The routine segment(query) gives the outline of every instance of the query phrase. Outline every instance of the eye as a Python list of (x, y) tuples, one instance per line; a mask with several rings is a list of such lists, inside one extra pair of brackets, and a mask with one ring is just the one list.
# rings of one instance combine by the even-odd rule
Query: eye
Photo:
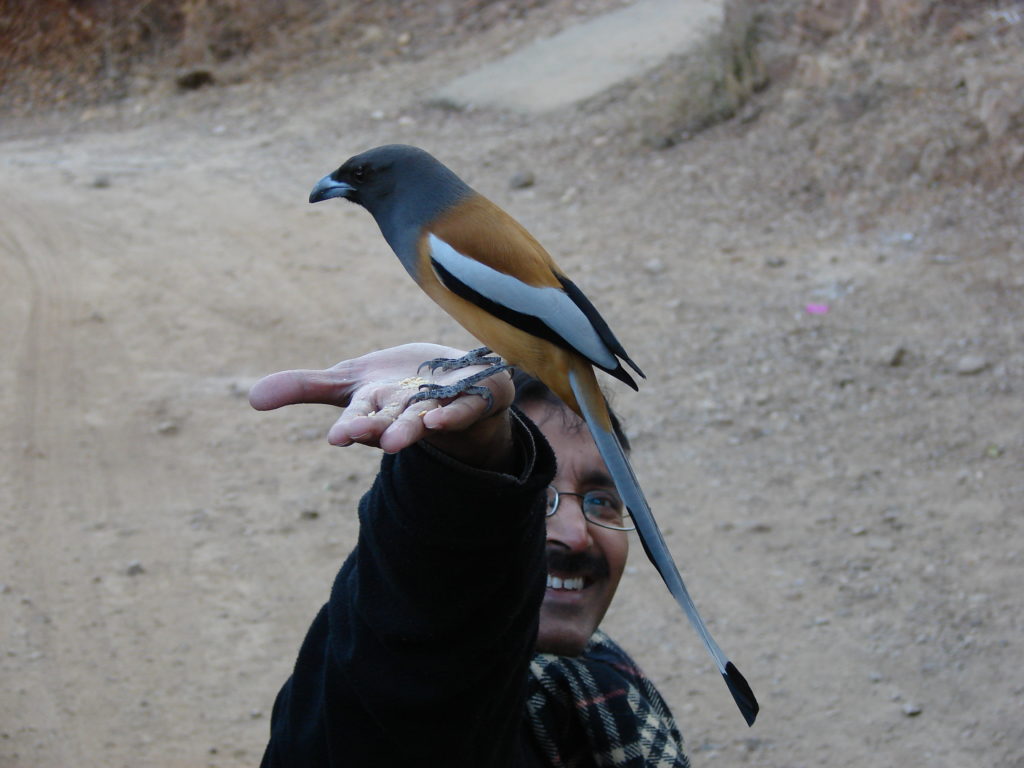
[(369, 175), (367, 167), (364, 165), (360, 165), (353, 169), (351, 173), (353, 179), (358, 182), (364, 182)]
[(594, 490), (586, 493), (584, 500), (584, 506), (590, 515), (603, 521), (610, 522), (617, 522), (622, 520), (623, 510), (623, 504), (617, 495), (610, 491)]

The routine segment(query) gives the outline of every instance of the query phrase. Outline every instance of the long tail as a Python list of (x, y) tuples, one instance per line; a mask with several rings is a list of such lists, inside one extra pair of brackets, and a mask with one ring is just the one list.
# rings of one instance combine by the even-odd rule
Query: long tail
[(570, 385), (602, 457), (634, 521), (644, 550), (700, 637), (716, 664), (748, 725), (752, 725), (760, 707), (750, 687), (738, 669), (726, 657), (711, 635), (691, 598), (627, 458), (611, 426), (607, 404), (600, 390), (592, 368), (580, 366), (570, 370)]

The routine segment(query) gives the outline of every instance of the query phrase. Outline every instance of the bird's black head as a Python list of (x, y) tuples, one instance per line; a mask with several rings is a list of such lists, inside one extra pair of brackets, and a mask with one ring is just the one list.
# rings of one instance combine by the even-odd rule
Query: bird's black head
[(430, 200), (438, 201), (464, 195), (470, 190), (455, 174), (424, 150), (405, 145), (386, 145), (366, 151), (347, 160), (336, 170), (319, 181), (310, 193), (309, 201), (313, 203), (336, 197), (344, 198), (363, 206), (376, 216), (394, 203), (394, 198), (402, 196), (404, 205), (400, 207), (420, 212), (424, 204)]

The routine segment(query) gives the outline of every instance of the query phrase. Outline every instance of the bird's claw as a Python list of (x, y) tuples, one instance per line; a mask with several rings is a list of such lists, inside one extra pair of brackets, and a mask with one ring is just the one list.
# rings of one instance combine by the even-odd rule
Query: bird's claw
[(427, 368), (433, 374), (439, 370), (447, 372), (477, 365), (497, 366), (502, 362), (500, 357), (492, 355), (489, 347), (481, 347), (470, 351), (461, 357), (457, 358), (436, 358), (423, 362), (418, 369), (418, 373)]
[(479, 382), (512, 367), (499, 361), (485, 370), (471, 375), (461, 380), (448, 385), (432, 383), (421, 384), (418, 392), (410, 398), (409, 403), (419, 402), (429, 399), (435, 399), (442, 400), (451, 399), (463, 394), (480, 396), (485, 400), (487, 413), (493, 408), (493, 395), (488, 387), (479, 385)]

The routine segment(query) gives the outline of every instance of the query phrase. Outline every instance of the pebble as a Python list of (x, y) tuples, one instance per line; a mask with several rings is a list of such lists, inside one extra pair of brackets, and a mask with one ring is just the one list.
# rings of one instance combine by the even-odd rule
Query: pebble
[(959, 360), (956, 365), (956, 372), (961, 375), (975, 375), (985, 370), (990, 367), (989, 361), (978, 355), (966, 355)]
[(251, 380), (245, 379), (247, 380), (236, 380), (229, 382), (227, 389), (230, 396), (238, 398), (247, 398), (250, 390), (254, 382)]
[(534, 186), (535, 182), (535, 176), (531, 171), (525, 170), (516, 173), (510, 178), (509, 185), (511, 189), (525, 189)]
[(903, 714), (908, 717), (915, 717), (921, 714), (923, 710), (921, 706), (915, 703), (907, 702), (902, 707)]
[(197, 90), (206, 86), (211, 85), (215, 82), (215, 78), (212, 72), (206, 69), (195, 69), (180, 74), (176, 79), (177, 86), (182, 90)]
[(126, 575), (131, 576), (140, 575), (146, 571), (140, 561), (134, 560), (128, 564), (125, 570)]
[(884, 347), (880, 350), (879, 357), (881, 364), (891, 367), (898, 367), (904, 362), (908, 351), (903, 345), (890, 345)]

